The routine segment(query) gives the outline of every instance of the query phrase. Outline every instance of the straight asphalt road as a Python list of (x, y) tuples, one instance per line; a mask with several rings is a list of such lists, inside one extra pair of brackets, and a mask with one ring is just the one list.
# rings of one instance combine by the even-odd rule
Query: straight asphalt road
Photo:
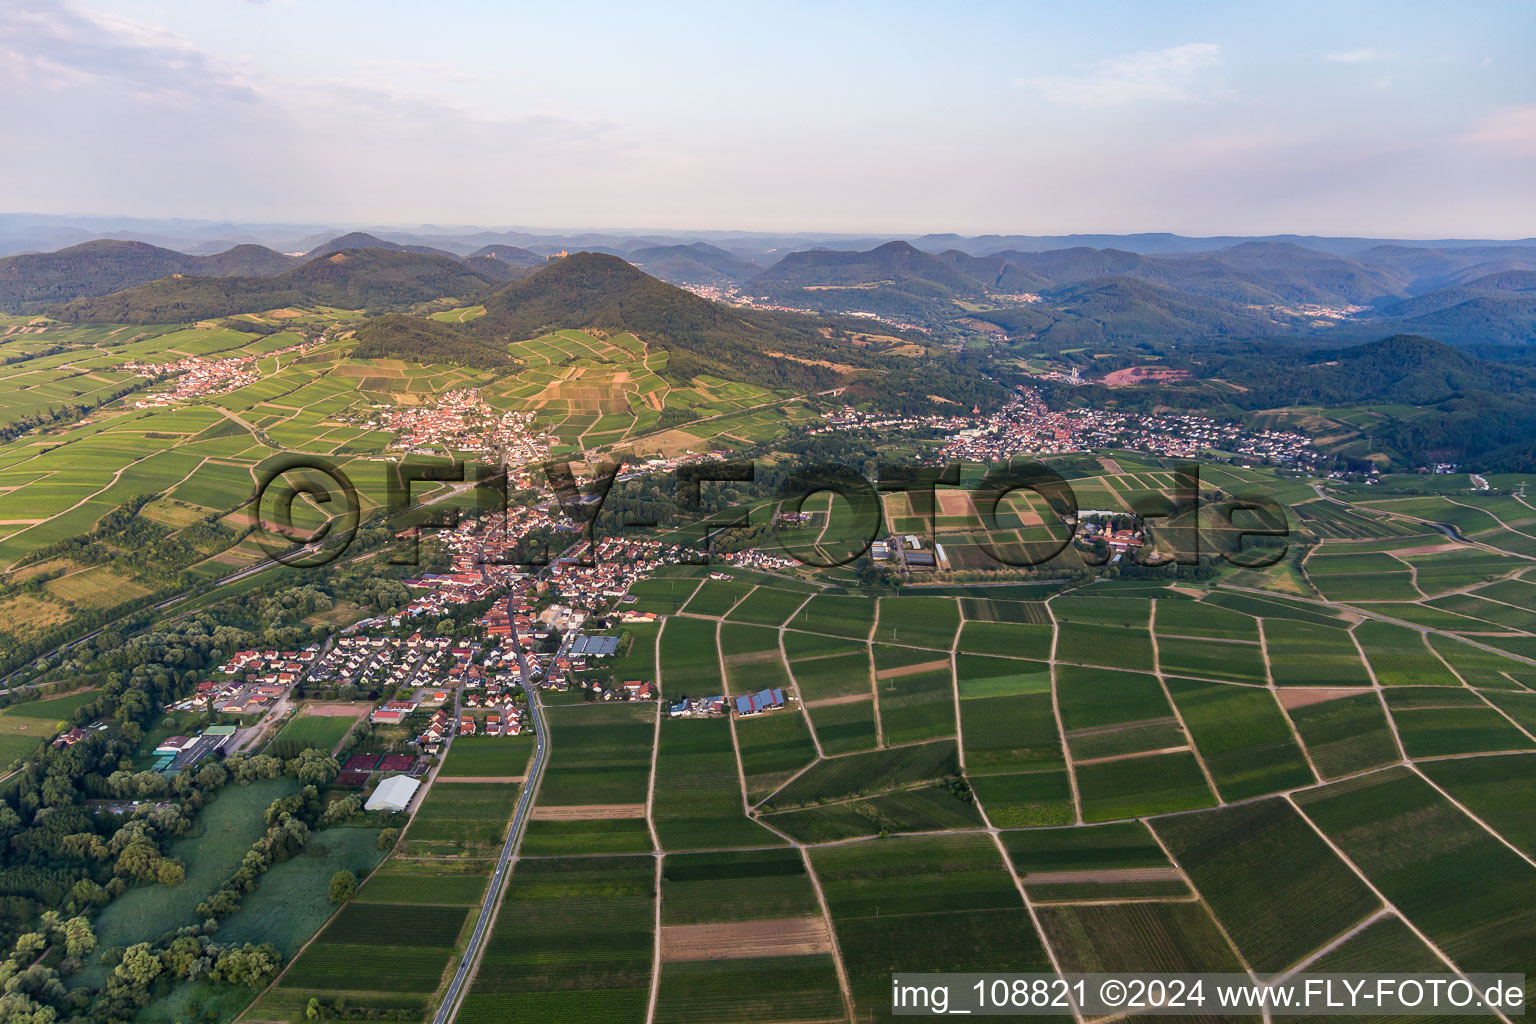
[[(477, 967), (495, 910), (501, 898), (515, 850), (525, 827), (529, 810), (545, 765), (548, 741), (526, 657), (521, 647), (514, 620), (510, 639), (516, 652), (522, 687), (527, 695), (530, 714), (535, 730), (535, 750), (531, 768), (522, 785), (512, 822), (467, 947), (434, 1019), (434, 1024), (450, 1024), (462, 999), (469, 979)], [(508, 601), (508, 619), (513, 619), (510, 595)]]

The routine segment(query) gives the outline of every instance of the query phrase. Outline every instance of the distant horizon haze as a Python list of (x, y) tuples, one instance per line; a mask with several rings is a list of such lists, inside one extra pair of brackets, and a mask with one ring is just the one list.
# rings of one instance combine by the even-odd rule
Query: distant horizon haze
[(790, 0), (768, 12), (691, 3), (522, 7), (447, 0), (428, 6), (284, 0), (212, 4), (195, 0), (13, 0), (0, 6), (0, 95), (22, 154), (0, 163), (0, 194), (14, 210), (112, 210), (148, 218), (183, 216), (313, 224), (602, 224), (615, 232), (719, 230), (901, 237), (927, 233), (1178, 233), (1194, 236), (1294, 233), (1386, 238), (1518, 238), (1536, 235), (1536, 67), (1529, 59), (1536, 5), (1509, 0), (1452, 8), (1423, 1), (1146, 5), (1120, 0), (1090, 7), (980, 1), (938, 9), (910, 2), (817, 5)]

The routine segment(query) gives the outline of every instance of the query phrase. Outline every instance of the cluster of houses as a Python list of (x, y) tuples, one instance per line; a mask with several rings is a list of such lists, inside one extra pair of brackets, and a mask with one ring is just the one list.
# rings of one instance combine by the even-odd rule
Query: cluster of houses
[(726, 708), (725, 697), (720, 695), (694, 698), (686, 697), (668, 705), (668, 713), (670, 717), (705, 717), (723, 714)]
[(134, 404), (136, 408), (161, 407), (201, 397), (222, 394), (255, 382), (259, 379), (255, 357), (240, 357), (221, 359), (189, 357), (168, 363), (149, 364), (134, 362), (123, 364), (119, 369), (151, 377), (176, 376), (172, 390), (136, 400)]
[(1138, 550), (1144, 545), (1146, 538), (1144, 529), (1138, 517), (1110, 510), (1079, 510), (1077, 514), (1077, 526), (1074, 540), (1081, 543), (1102, 540), (1116, 557)]
[(710, 696), (693, 698), (685, 697), (667, 706), (669, 717), (705, 717), (724, 714), (729, 706), (741, 717), (748, 717), (784, 708), (793, 697), (786, 694), (783, 689), (775, 687), (736, 697), (728, 706), (725, 696)]
[[(167, 362), (149, 363), (133, 361), (122, 364), (118, 369), (152, 378), (174, 377), (175, 382), (172, 390), (134, 401), (136, 408), (168, 406), (180, 402), (202, 397), (226, 393), (260, 380), (257, 356), (237, 356), (223, 358), (189, 357)], [(316, 342), (307, 338), (302, 342), (265, 353), (263, 357), (284, 354), (305, 349)]]
[(973, 427), (972, 420), (956, 412), (932, 413), (921, 415), (897, 415), (862, 411), (846, 405), (840, 409), (830, 412), (824, 416), (822, 425), (809, 429), (812, 434), (843, 432), (862, 429), (960, 431)]
[(364, 427), (392, 431), (396, 436), (392, 448), (424, 453), (439, 449), (476, 453), (494, 465), (523, 465), (547, 459), (553, 439), (548, 433), (534, 429), (535, 413), (512, 411), (498, 414), (491, 406), (483, 401), (477, 388), (449, 390), (430, 405), (390, 406), (382, 415), (368, 420)]
[(310, 675), (312, 680), (396, 688), (420, 674), (431, 676), (442, 666), (452, 641), (447, 638), (425, 638), (418, 632), (406, 641), (394, 637), (354, 635), (338, 637), (331, 649), (320, 658)]
[(167, 706), (165, 711), (207, 709), (232, 714), (246, 714), (264, 711), (306, 677), (319, 650), (318, 645), (311, 645), (299, 650), (249, 649), (238, 652), (217, 670), (230, 678), (222, 681), (205, 680), (199, 683), (192, 695)]
[(598, 700), (652, 700), (658, 696), (659, 692), (651, 681), (631, 680), (622, 682), (615, 685), (609, 685), (595, 679), (589, 685)]
[[(443, 742), (452, 736), (473, 736), (479, 733), (479, 723), (473, 715), (460, 713), (456, 715), (445, 707), (435, 710), (416, 740), (423, 752), (435, 754), (439, 751)], [(484, 715), (484, 734), (490, 736), (519, 736), (525, 727), (524, 714), (522, 709), (509, 701), (505, 705), (494, 707)]]
[(1034, 389), (1021, 385), (1003, 408), (987, 417), (969, 419), (939, 450), (939, 460), (996, 463), (1020, 454), (1047, 454), (1115, 448), (1143, 451), (1167, 457), (1194, 457), (1209, 451), (1226, 452), (1246, 461), (1311, 467), (1321, 456), (1307, 436), (1289, 431), (1255, 430), (1189, 413), (1141, 414), (1089, 408), (1052, 411)]

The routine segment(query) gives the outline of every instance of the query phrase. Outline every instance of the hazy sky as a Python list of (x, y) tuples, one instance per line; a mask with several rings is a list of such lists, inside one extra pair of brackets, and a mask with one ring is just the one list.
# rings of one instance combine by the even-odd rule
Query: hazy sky
[(470, 3), (453, 0), (4, 0), (0, 5), (0, 210), (283, 221), (836, 231), (1004, 233), (1175, 231), (1190, 234), (1282, 232), (1417, 237), (1536, 236), (1536, 3), (1353, 3), (848, 4)]

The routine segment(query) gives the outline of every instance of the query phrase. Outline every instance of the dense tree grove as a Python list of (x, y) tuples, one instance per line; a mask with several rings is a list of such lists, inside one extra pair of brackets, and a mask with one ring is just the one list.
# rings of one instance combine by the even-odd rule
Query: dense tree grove
[[(272, 976), (282, 962), (271, 946), (221, 946), (212, 940), (217, 920), (235, 911), (267, 868), (300, 852), (313, 829), (340, 823), (362, 811), (356, 796), (325, 808), (317, 792), (336, 777), (340, 765), (320, 751), (307, 750), (288, 760), (260, 754), (207, 761), (172, 776), (133, 769), (132, 756), (162, 706), (183, 694), (198, 676), (253, 639), (247, 631), (199, 616), (134, 636), (103, 635), (78, 654), (101, 673), (102, 693), (74, 713), (75, 724), (104, 721), (110, 726), (66, 748), (42, 747), (35, 758), (27, 759), (0, 800), (0, 847), (6, 851), (0, 878), (0, 941), (14, 950), (0, 970), (0, 1022), (125, 1021), (167, 984), (190, 978), (253, 986)], [(69, 979), (97, 949), (91, 917), (133, 885), (182, 885), (186, 866), (166, 852), (171, 842), (191, 830), (200, 811), (222, 788), (285, 775), (295, 778), (303, 788), (272, 803), (267, 812), (267, 830), (247, 854), (238, 870), (197, 909), (204, 924), (104, 954), (114, 969), (104, 988), (96, 993), (68, 986)], [(90, 801), (102, 801), (144, 801), (127, 813), (105, 813)]]

